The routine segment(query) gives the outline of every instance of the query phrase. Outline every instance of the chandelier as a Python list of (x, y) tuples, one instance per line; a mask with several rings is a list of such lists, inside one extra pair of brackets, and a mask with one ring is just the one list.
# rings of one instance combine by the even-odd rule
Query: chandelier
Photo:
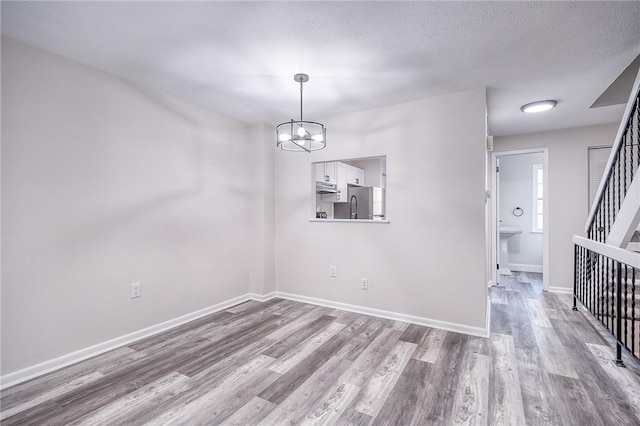
[(286, 151), (309, 152), (319, 150), (326, 147), (326, 130), (323, 124), (309, 121), (304, 121), (303, 116), (302, 101), (303, 83), (309, 81), (309, 75), (300, 73), (294, 75), (294, 80), (300, 83), (300, 120), (292, 120), (279, 124), (276, 128), (276, 138), (277, 146)]

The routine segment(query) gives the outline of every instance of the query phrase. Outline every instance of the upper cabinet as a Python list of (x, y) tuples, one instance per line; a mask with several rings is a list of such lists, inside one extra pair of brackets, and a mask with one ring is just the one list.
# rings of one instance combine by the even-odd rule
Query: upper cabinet
[(348, 202), (348, 186), (364, 186), (364, 170), (354, 166), (340, 162), (328, 162), (326, 163), (320, 163), (316, 164), (316, 181), (335, 184), (337, 192), (328, 194), (326, 193), (322, 194), (321, 201), (332, 203), (344, 203)]
[(336, 179), (336, 188), (338, 192), (333, 194), (323, 194), (321, 198), (323, 202), (338, 203), (346, 203), (347, 201), (348, 190), (347, 181), (347, 165), (343, 163), (339, 162), (333, 163), (335, 165)]
[(347, 184), (351, 185), (360, 186), (364, 186), (364, 170), (350, 165), (346, 165), (347, 169)]
[(324, 163), (316, 163), (316, 181), (321, 182), (336, 184), (337, 183), (336, 176), (336, 162), (328, 162)]

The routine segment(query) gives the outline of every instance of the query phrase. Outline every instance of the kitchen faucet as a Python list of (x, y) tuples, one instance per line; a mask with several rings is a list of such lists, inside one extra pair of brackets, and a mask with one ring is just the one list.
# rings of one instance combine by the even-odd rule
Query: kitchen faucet
[[(350, 218), (353, 219), (358, 219), (358, 215), (357, 210), (358, 210), (357, 203), (357, 197), (354, 195), (353, 194), (350, 198), (349, 204)], [(353, 207), (353, 203), (355, 200), (355, 211), (354, 213)]]

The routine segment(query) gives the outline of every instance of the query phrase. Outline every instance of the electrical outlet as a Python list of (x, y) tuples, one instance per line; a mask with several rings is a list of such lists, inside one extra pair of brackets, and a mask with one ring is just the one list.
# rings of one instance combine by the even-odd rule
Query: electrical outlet
[(141, 284), (139, 283), (134, 283), (130, 285), (130, 298), (139, 298), (141, 295)]
[(336, 266), (330, 266), (330, 277), (335, 278), (337, 277), (337, 270)]
[(361, 280), (361, 289), (364, 290), (368, 290), (369, 288), (368, 279), (364, 278), (362, 279)]

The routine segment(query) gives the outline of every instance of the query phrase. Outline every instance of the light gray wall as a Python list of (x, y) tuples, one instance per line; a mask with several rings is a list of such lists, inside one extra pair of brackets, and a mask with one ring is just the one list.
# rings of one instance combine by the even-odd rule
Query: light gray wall
[[(486, 308), (485, 231), (485, 167), (486, 103), (484, 89), (350, 114), (327, 120), (327, 148), (311, 155), (295, 155), (276, 151), (276, 278), (279, 291), (439, 320), (484, 329)], [(387, 210), (391, 224), (309, 222), (312, 193), (310, 179), (311, 162), (375, 156), (387, 155)], [(366, 291), (360, 289), (360, 278), (368, 278), (370, 290)], [(329, 278), (329, 265), (337, 265), (337, 278)]]
[[(522, 233), (508, 239), (509, 263), (517, 266), (509, 269), (519, 270), (517, 265), (524, 265), (538, 267), (542, 270), (543, 260), (543, 233), (532, 233), (533, 211), (533, 164), (542, 164), (543, 158), (541, 152), (523, 155), (509, 155), (500, 157), (500, 170), (499, 177), (500, 181), (499, 216), (503, 226), (514, 226), (522, 229)], [(524, 213), (520, 217), (513, 216), (513, 210), (517, 207), (521, 207)]]
[[(484, 89), (371, 110), (327, 120), (331, 142), (326, 150), (308, 156), (284, 153), (272, 147), (273, 128), (267, 125), (247, 125), (177, 99), (148, 93), (125, 82), (3, 37), (2, 42), (2, 362), (2, 375), (112, 339), (253, 291), (262, 295), (278, 290), (480, 328), (485, 327), (486, 303), (484, 220), (486, 98)], [(311, 162), (387, 155), (388, 187), (387, 209), (392, 224), (348, 224), (310, 223)], [(129, 284), (142, 282), (142, 298), (129, 299)], [(371, 279), (368, 293), (358, 289), (362, 277)], [(328, 278), (328, 265), (338, 265), (338, 278)]]
[(543, 147), (549, 148), (549, 224), (549, 286), (556, 287), (573, 288), (573, 251), (572, 238), (574, 234), (584, 236), (584, 227), (588, 211), (585, 201), (588, 193), (588, 147), (593, 146), (611, 145), (618, 129), (618, 123), (608, 124), (537, 133), (499, 137), (494, 138), (494, 152)]
[[(2, 375), (168, 320), (247, 293), (250, 281), (253, 195), (248, 127), (205, 109), (165, 97), (149, 94), (124, 82), (69, 61), (3, 37), (2, 41)], [(142, 282), (142, 298), (129, 299), (129, 284)], [(261, 174), (272, 173), (267, 164)], [(265, 240), (274, 239), (266, 230)]]

